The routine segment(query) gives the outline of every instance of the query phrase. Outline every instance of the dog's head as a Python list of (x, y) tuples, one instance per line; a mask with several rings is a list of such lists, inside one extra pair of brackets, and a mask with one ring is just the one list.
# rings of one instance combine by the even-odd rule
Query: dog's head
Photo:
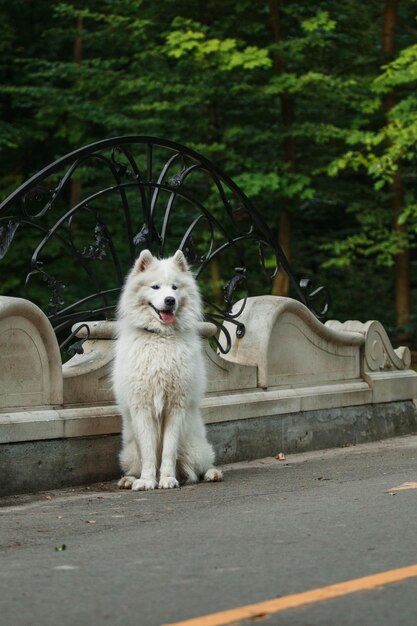
[(182, 283), (180, 273), (188, 272), (188, 267), (185, 257), (181, 251), (177, 251), (173, 258), (160, 261), (156, 260), (148, 250), (143, 250), (135, 264), (134, 271), (140, 275), (141, 297), (146, 301), (151, 309), (150, 313), (156, 317), (163, 324), (169, 325), (175, 323), (175, 315), (179, 307), (181, 301)]
[(120, 318), (125, 319), (136, 328), (144, 328), (151, 331), (166, 335), (179, 330), (187, 330), (194, 326), (201, 318), (201, 301), (196, 283), (190, 271), (184, 255), (179, 249), (173, 257), (160, 260), (154, 257), (149, 250), (143, 250), (140, 255), (127, 278), (118, 309)]

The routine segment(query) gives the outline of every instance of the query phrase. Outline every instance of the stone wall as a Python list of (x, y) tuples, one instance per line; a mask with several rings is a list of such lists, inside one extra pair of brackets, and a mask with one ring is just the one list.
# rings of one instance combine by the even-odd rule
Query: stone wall
[[(231, 325), (232, 347), (227, 355), (219, 356), (206, 341), (208, 388), (202, 409), (221, 461), (236, 460), (269, 454), (281, 443), (287, 450), (317, 448), (406, 433), (417, 428), (416, 411), (413, 399), (417, 397), (417, 373), (409, 369), (410, 355), (407, 347), (394, 350), (382, 326), (377, 322), (327, 322), (324, 326), (300, 303), (288, 298), (265, 296), (249, 299), (240, 318), (247, 328), (244, 337), (237, 338)], [(16, 298), (0, 297), (0, 494), (108, 478), (117, 472), (117, 453), (120, 419), (113, 397), (110, 378), (114, 327), (111, 322), (89, 322), (90, 336), (83, 345), (85, 354), (75, 356), (62, 366), (56, 336), (46, 316), (31, 302)], [(202, 324), (201, 333), (206, 338), (216, 330), (209, 324)], [(34, 469), (43, 480), (29, 479), (31, 463)], [(28, 466), (27, 480), (20, 479), (23, 464)], [(66, 450), (63, 456), (53, 450)], [(363, 429), (372, 420), (372, 428)]]

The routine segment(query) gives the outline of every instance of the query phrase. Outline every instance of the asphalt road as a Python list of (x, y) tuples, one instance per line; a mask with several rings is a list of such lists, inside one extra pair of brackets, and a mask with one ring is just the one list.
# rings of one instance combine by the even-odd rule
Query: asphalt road
[[(284, 460), (267, 459), (225, 467), (225, 482), (185, 487), (179, 490), (147, 492), (118, 491), (114, 483), (0, 499), (0, 626), (65, 626), (69, 625), (150, 626), (172, 623), (264, 601), (417, 564), (417, 489), (390, 490), (403, 484), (417, 482), (417, 436), (342, 449), (289, 456)], [(300, 626), (389, 626), (414, 626), (417, 622), (417, 575), (397, 583), (380, 585), (368, 591), (359, 590), (338, 598), (270, 613), (260, 608), (258, 618), (269, 624)]]

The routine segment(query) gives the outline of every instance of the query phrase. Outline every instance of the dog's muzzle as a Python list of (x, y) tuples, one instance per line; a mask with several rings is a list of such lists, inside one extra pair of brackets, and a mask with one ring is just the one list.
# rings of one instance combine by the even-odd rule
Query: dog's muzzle
[(163, 323), (168, 325), (174, 323), (175, 319), (175, 315), (173, 309), (176, 303), (175, 298), (171, 297), (166, 297), (164, 301), (168, 308), (161, 310), (157, 309), (151, 302), (149, 304), (157, 314), (159, 318)]

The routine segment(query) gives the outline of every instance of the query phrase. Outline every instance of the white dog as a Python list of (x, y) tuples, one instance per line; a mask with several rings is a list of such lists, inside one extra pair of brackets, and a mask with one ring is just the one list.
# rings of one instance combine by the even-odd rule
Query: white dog
[(114, 391), (123, 419), (121, 465), (125, 475), (119, 482), (119, 487), (146, 490), (157, 488), (174, 488), (179, 486), (179, 479), (191, 484), (199, 480), (216, 481), (223, 479), (221, 471), (213, 467), (214, 452), (206, 437), (206, 431), (199, 409), (205, 386), (205, 372), (201, 340), (198, 330), (202, 315), (199, 291), (182, 252), (178, 250), (172, 258), (157, 260), (148, 250), (143, 250), (128, 276), (118, 305), (118, 333), (113, 374)]

